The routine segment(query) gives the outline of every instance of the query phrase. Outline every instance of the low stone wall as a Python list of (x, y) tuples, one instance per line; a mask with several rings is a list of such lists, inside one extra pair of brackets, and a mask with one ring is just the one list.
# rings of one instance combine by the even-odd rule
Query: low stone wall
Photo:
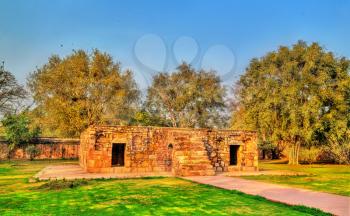
[[(46, 137), (44, 138), (40, 138), (34, 143), (40, 151), (40, 154), (34, 159), (77, 159), (79, 156), (79, 149), (80, 139), (68, 139), (56, 138)], [(19, 147), (13, 152), (11, 159), (29, 159), (29, 155), (25, 152), (25, 147)], [(4, 160), (7, 159), (8, 153), (8, 147), (6, 141), (0, 141), (0, 160)]]

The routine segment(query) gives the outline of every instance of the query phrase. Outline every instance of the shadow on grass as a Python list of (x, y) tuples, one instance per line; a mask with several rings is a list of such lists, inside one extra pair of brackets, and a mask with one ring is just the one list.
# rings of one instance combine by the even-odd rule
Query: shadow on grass
[(36, 189), (53, 190), (61, 190), (69, 188), (69, 189), (78, 188), (76, 187), (87, 185), (89, 182), (87, 180), (79, 179), (77, 180), (55, 180), (49, 181), (37, 187), (36, 188)]

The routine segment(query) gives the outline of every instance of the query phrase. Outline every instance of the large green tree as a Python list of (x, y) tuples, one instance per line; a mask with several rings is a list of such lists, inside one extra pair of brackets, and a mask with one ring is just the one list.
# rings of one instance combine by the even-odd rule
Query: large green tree
[(34, 101), (37, 106), (33, 112), (41, 120), (39, 122), (65, 136), (78, 136), (82, 130), (91, 125), (112, 121), (121, 124), (126, 124), (134, 113), (138, 105), (139, 95), (139, 91), (133, 79), (131, 71), (122, 72), (119, 64), (114, 62), (111, 56), (105, 53), (95, 50), (90, 54), (82, 50), (73, 51), (71, 55), (61, 58), (55, 55), (51, 57), (47, 63), (29, 76), (28, 85), (33, 95)]
[(264, 57), (252, 60), (244, 75), (242, 75), (236, 86), (237, 96), (235, 111), (233, 115), (233, 125), (241, 125), (258, 131), (261, 143), (272, 144), (278, 147), (286, 145), (290, 150), (289, 159), (289, 164), (298, 164), (298, 158), (300, 147), (318, 144), (326, 144), (330, 142), (330, 136), (339, 141), (349, 129), (349, 107), (346, 103), (346, 99), (350, 86), (348, 70), (350, 65), (348, 59), (335, 57), (333, 53), (326, 51), (316, 43), (309, 45), (301, 41), (291, 47), (282, 46), (276, 51), (268, 53)]
[(160, 73), (154, 76), (152, 85), (148, 89), (148, 93), (146, 101), (146, 111), (150, 114), (152, 119), (162, 119), (163, 124), (169, 123), (174, 127), (222, 127), (226, 122), (224, 115), (225, 105), (224, 101), (225, 93), (225, 89), (221, 82), (219, 76), (212, 72), (201, 70), (197, 71), (185, 62), (178, 67), (176, 71), (170, 74), (168, 73)]

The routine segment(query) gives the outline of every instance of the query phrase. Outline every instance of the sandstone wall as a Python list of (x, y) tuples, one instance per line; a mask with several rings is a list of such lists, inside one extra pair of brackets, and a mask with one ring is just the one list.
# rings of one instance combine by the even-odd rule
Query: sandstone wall
[[(88, 129), (81, 135), (80, 158), (80, 165), (89, 172), (143, 173), (145, 172), (162, 173), (167, 173), (172, 172), (172, 174), (181, 176), (196, 175), (212, 175), (216, 172), (226, 172), (238, 170), (256, 170), (258, 166), (258, 157), (256, 141), (256, 134), (252, 132), (224, 130), (194, 129), (150, 127), (110, 126), (95, 126)], [(112, 167), (112, 143), (126, 143), (125, 156), (125, 165), (121, 167)], [(239, 145), (238, 162), (235, 166), (230, 166), (229, 145)]]
[[(49, 138), (40, 138), (34, 143), (40, 151), (40, 154), (34, 159), (77, 159), (79, 156), (79, 145), (80, 139), (71, 139)], [(12, 155), (12, 159), (29, 159), (29, 155), (25, 152), (25, 147), (21, 148), (17, 148)], [(5, 141), (0, 141), (0, 160), (7, 159), (8, 149), (7, 145)]]
[[(166, 143), (167, 137), (167, 133), (162, 133), (158, 130), (154, 130), (136, 127), (97, 127), (91, 128), (82, 133), (81, 138), (80, 161), (80, 165), (90, 172), (117, 172), (121, 173), (136, 172), (158, 172), (158, 173), (171, 171), (171, 163), (172, 151)], [(125, 167), (111, 167), (112, 159), (112, 143), (126, 143), (125, 156)]]
[[(254, 132), (242, 131), (222, 130), (214, 131), (208, 131), (206, 137), (204, 141), (209, 158), (216, 172), (238, 171), (242, 171), (249, 170), (253, 171), (258, 169), (258, 160), (257, 137)], [(239, 145), (238, 154), (237, 165), (230, 165), (230, 152), (229, 145)]]

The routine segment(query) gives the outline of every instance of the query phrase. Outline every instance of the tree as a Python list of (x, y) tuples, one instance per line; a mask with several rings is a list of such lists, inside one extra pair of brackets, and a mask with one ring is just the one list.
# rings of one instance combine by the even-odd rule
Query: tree
[[(350, 86), (348, 73), (349, 63), (348, 59), (335, 57), (331, 52), (327, 52), (316, 43), (309, 45), (301, 41), (291, 47), (280, 47), (277, 51), (271, 52), (259, 59), (253, 59), (246, 71), (241, 77), (236, 86), (237, 96), (236, 110), (243, 110), (240, 116), (247, 126), (257, 130), (261, 141), (278, 145), (286, 145), (290, 148), (289, 164), (298, 164), (299, 151), (301, 146), (308, 147), (312, 145), (329, 143), (329, 137), (336, 135), (341, 138), (349, 128), (348, 119), (342, 120), (342, 116), (348, 115), (348, 107), (345, 98)], [(340, 131), (336, 131), (341, 127), (344, 128)], [(233, 122), (237, 121), (236, 117)]]
[(94, 50), (90, 55), (81, 49), (62, 59), (55, 55), (50, 58), (49, 62), (31, 74), (28, 80), (28, 85), (33, 95), (34, 100), (37, 106), (34, 111), (41, 118), (41, 123), (65, 136), (78, 136), (82, 130), (91, 125), (104, 123), (112, 121), (122, 124), (127, 124), (130, 119), (134, 114), (138, 105), (139, 97), (139, 91), (133, 78), (131, 71), (122, 72), (119, 63), (115, 63), (110, 55)]
[(8, 114), (3, 118), (1, 122), (5, 130), (5, 138), (8, 144), (8, 148), (9, 150), (8, 154), (8, 158), (10, 158), (14, 150), (18, 147), (23, 147), (30, 143), (32, 140), (40, 135), (40, 131), (39, 128), (31, 128), (30, 125), (30, 121), (26, 113), (27, 112), (23, 112), (19, 114)]
[(213, 72), (208, 72), (203, 70), (197, 71), (187, 64), (183, 63), (178, 67), (176, 71), (170, 74), (166, 73), (160, 73), (153, 77), (152, 85), (148, 89), (148, 93), (146, 101), (146, 111), (156, 118), (163, 119), (163, 122), (171, 122), (172, 127), (218, 127), (222, 126), (227, 122), (223, 114), (225, 110), (225, 105), (224, 101), (225, 93), (225, 89), (221, 83), (220, 78)]
[(161, 118), (160, 116), (154, 113), (151, 113), (147, 111), (144, 109), (141, 110), (135, 113), (135, 115), (131, 122), (132, 125), (152, 126), (158, 126), (167, 127), (171, 127), (172, 124), (171, 123), (169, 120)]
[(4, 114), (13, 111), (15, 105), (22, 101), (26, 96), (26, 92), (22, 86), (18, 84), (14, 76), (9, 72), (5, 70), (3, 66), (0, 66), (0, 113)]
[(350, 61), (345, 58), (341, 58), (339, 62), (343, 70), (339, 71), (339, 70), (334, 73), (333, 78), (334, 81), (331, 84), (329, 91), (324, 91), (324, 106), (322, 119), (322, 123), (317, 131), (317, 135), (322, 139), (326, 140), (327, 144), (326, 148), (336, 162), (341, 163), (350, 164), (350, 72), (349, 74), (350, 66)]

